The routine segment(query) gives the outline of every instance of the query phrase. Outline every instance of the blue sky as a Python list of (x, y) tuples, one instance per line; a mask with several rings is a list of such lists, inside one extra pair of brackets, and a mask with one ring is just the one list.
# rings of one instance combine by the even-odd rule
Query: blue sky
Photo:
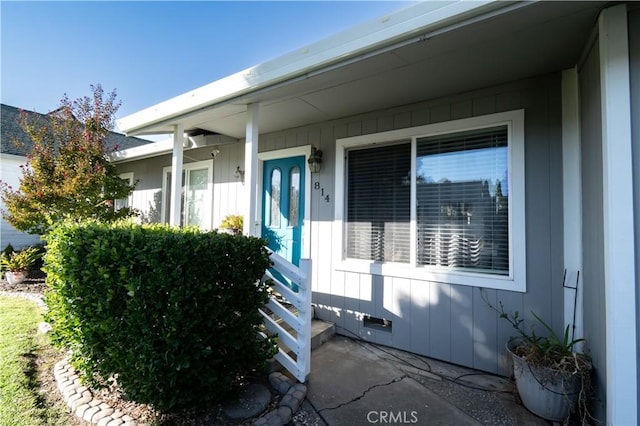
[(122, 105), (116, 117), (121, 117), (257, 64), (261, 63), (351, 27), (407, 6), (410, 2), (398, 1), (309, 1), (287, 2), (283, 1), (130, 2), (20, 2), (2, 0), (0, 4), (1, 32), (1, 103), (45, 113), (55, 109), (66, 92), (71, 99), (91, 94), (89, 85), (100, 83), (107, 92), (116, 89)]

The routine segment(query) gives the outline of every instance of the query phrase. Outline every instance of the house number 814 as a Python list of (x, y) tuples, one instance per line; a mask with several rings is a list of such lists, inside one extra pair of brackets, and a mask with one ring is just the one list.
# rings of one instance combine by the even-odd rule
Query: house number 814
[(330, 198), (329, 194), (326, 194), (325, 196), (325, 192), (324, 188), (321, 187), (319, 182), (315, 182), (314, 185), (314, 189), (316, 190), (320, 190), (321, 192), (321, 197), (324, 197), (325, 202), (329, 203), (330, 202)]

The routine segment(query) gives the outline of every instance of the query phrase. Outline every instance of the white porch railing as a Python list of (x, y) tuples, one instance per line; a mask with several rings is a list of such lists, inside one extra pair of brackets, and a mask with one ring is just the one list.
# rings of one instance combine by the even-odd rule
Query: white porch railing
[[(311, 342), (311, 322), (312, 318), (311, 295), (311, 282), (310, 278), (311, 264), (311, 259), (301, 259), (299, 268), (275, 253), (271, 253), (271, 259), (273, 263), (272, 269), (298, 287), (298, 292), (293, 291), (287, 284), (282, 282), (268, 270), (262, 280), (273, 280), (272, 289), (285, 300), (281, 301), (273, 294), (264, 308), (259, 310), (263, 317), (265, 326), (270, 333), (277, 334), (279, 343), (284, 345), (295, 355), (295, 359), (280, 346), (275, 359), (295, 377), (301, 382), (305, 382), (310, 372)], [(285, 306), (287, 302), (293, 306), (297, 312), (293, 312)], [(283, 323), (288, 325), (286, 330)]]

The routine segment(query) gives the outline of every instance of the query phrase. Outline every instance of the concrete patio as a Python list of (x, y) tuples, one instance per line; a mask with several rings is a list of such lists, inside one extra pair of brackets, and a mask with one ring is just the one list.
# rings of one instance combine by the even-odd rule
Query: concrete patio
[(308, 382), (307, 398), (298, 414), (293, 419), (294, 424), (340, 426), (379, 424), (465, 425), (549, 425), (550, 423), (532, 414), (520, 404), (512, 382), (507, 378), (497, 376), (397, 350), (341, 336), (334, 336), (312, 352), (312, 370)]

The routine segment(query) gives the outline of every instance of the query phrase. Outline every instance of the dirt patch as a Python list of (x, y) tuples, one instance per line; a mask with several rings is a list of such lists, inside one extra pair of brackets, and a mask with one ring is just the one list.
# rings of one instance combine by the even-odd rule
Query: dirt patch
[(10, 285), (4, 278), (4, 273), (2, 278), (0, 281), (0, 291), (33, 293), (40, 294), (44, 294), (46, 287), (44, 278), (27, 278), (23, 283), (19, 284)]

